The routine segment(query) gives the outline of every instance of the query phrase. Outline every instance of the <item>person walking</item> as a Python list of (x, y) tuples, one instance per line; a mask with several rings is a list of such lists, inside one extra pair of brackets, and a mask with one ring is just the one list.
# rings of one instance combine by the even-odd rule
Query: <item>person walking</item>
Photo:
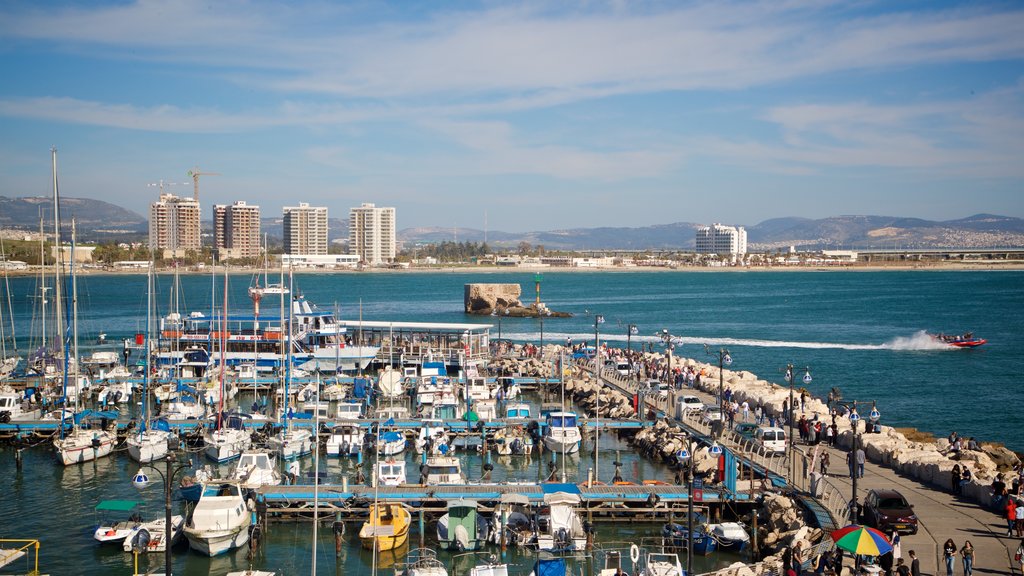
[(858, 477), (860, 478), (864, 478), (864, 473), (865, 461), (866, 457), (865, 452), (863, 448), (858, 447), (856, 454)]
[(1024, 572), (1024, 538), (1022, 538), (1020, 543), (1015, 553), (1015, 559), (1019, 565), (1019, 568), (1023, 574)]
[(830, 456), (827, 451), (822, 454), (820, 461), (820, 468), (822, 476), (828, 476), (828, 470), (830, 463)]
[(911, 559), (910, 570), (910, 576), (921, 576), (920, 563), (919, 559), (918, 559), (914, 550), (910, 550), (908, 553)]
[(1006, 537), (1013, 537), (1016, 523), (1016, 512), (1017, 506), (1015, 498), (1009, 497), (1004, 507), (1004, 514), (1008, 527)]
[(894, 529), (891, 534), (890, 539), (890, 543), (893, 549), (893, 557), (898, 560), (902, 559), (901, 548), (901, 539), (900, 535), (898, 531)]
[(972, 576), (973, 569), (974, 551), (973, 546), (969, 540), (966, 540), (960, 551), (962, 562), (964, 576)]
[(943, 544), (943, 556), (945, 563), (947, 576), (954, 576), (954, 561), (957, 554), (957, 547), (952, 539), (950, 538)]
[(1015, 513), (1016, 518), (1015, 522), (1016, 536), (1019, 538), (1024, 538), (1024, 504), (1018, 503)]

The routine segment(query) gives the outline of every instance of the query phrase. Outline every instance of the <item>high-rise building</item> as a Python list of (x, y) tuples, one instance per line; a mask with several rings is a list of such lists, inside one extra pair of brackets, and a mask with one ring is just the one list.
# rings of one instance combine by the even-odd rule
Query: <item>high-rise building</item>
[(312, 207), (307, 203), (301, 203), (296, 207), (284, 207), (283, 211), (284, 229), (284, 250), (286, 254), (295, 255), (327, 255), (328, 241), (328, 212), (326, 207)]
[(349, 252), (359, 256), (361, 261), (368, 265), (377, 265), (393, 262), (396, 255), (396, 230), (395, 207), (384, 207), (378, 208), (372, 203), (364, 203), (359, 207), (350, 209), (349, 230)]
[(737, 256), (747, 254), (747, 234), (743, 227), (724, 226), (716, 222), (714, 225), (698, 228), (696, 232), (696, 252)]
[(260, 255), (260, 207), (249, 205), (244, 201), (237, 201), (231, 205), (214, 205), (214, 226), (215, 246), (218, 251), (218, 259), (223, 260), (239, 258), (254, 258)]
[(151, 250), (162, 251), (163, 258), (182, 258), (188, 250), (199, 251), (201, 247), (200, 217), (201, 212), (199, 203), (191, 198), (181, 198), (168, 193), (161, 193), (159, 201), (150, 204), (149, 219), (149, 242)]

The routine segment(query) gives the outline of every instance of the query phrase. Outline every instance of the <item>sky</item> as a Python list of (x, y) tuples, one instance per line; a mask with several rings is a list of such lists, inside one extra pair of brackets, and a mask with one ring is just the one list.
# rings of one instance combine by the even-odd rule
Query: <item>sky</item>
[(980, 213), (1024, 217), (1024, 4), (1014, 1), (985, 3), (769, 0), (765, 2), (383, 2), (188, 0), (45, 2), (7, 0), (0, 6), (0, 196), (50, 195), (50, 147), (58, 148), (61, 195), (102, 199), (144, 214), (161, 190), (191, 196), (190, 169), (218, 173), (199, 180), (205, 219), (212, 204), (245, 200), (270, 218), (299, 201), (328, 207), (331, 217), (347, 218), (349, 208), (366, 202), (396, 207), (398, 227), (459, 227), (515, 232), (687, 222), (753, 225), (771, 218), (882, 215), (948, 220)]

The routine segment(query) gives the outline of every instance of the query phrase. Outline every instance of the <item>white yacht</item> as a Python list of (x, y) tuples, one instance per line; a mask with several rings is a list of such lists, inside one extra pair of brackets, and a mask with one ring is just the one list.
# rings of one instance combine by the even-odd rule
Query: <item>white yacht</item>
[(243, 452), (230, 474), (230, 478), (238, 482), (245, 489), (255, 489), (265, 485), (280, 485), (282, 481), (282, 474), (276, 465), (276, 461), (273, 455), (263, 450), (248, 450)]
[(406, 465), (405, 460), (396, 460), (390, 459), (377, 462), (377, 472), (376, 476), (381, 486), (397, 486), (407, 484)]
[(189, 541), (190, 547), (197, 552), (209, 556), (215, 556), (244, 545), (249, 540), (249, 527), (252, 521), (250, 511), (243, 498), (240, 485), (236, 482), (221, 480), (215, 480), (207, 484), (185, 528), (185, 534)]
[(584, 550), (586, 545), (586, 535), (581, 518), (575, 509), (581, 502), (579, 495), (563, 492), (556, 492), (544, 495), (544, 501), (550, 512), (541, 516), (538, 524), (539, 532), (537, 536), (537, 545), (540, 550), (558, 551), (569, 550)]
[(9, 388), (10, 392), (4, 392), (0, 393), (0, 422), (6, 422), (24, 420), (32, 420), (40, 418), (40, 410), (36, 409), (30, 409), (23, 405), (23, 395), (15, 392), (13, 388)]
[(362, 450), (365, 436), (364, 432), (360, 426), (356, 424), (342, 424), (332, 427), (326, 442), (326, 454), (329, 456), (357, 456)]
[(564, 453), (568, 454), (577, 453), (580, 448), (582, 437), (578, 424), (578, 416), (572, 412), (553, 412), (548, 416), (544, 433), (542, 440), (549, 451), (556, 453)]
[(458, 458), (451, 456), (437, 456), (428, 458), (421, 471), (422, 483), (426, 485), (461, 485), (466, 483), (466, 479), (461, 470), (461, 464)]
[(312, 431), (305, 429), (285, 427), (277, 434), (271, 437), (268, 442), (270, 449), (277, 453), (284, 460), (291, 460), (311, 453), (313, 449), (313, 445), (314, 441)]

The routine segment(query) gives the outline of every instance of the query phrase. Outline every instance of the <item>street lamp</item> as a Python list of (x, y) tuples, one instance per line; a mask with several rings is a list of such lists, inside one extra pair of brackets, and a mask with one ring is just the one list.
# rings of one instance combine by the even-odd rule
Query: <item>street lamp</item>
[[(855, 400), (851, 401), (838, 401), (837, 404), (850, 410), (849, 418), (853, 434), (853, 441), (850, 453), (851, 486), (850, 515), (850, 522), (855, 525), (858, 521), (858, 514), (857, 481), (859, 474), (859, 464), (857, 460), (860, 439), (858, 425), (862, 419), (857, 412), (857, 406), (868, 404), (864, 401), (859, 402)], [(875, 401), (871, 401), (871, 410), (869, 414), (869, 421), (873, 423), (879, 421), (881, 414), (877, 409)]]
[(165, 459), (166, 472), (162, 472), (154, 466), (146, 464), (142, 465), (132, 480), (132, 484), (138, 489), (145, 489), (151, 481), (143, 469), (148, 468), (158, 473), (164, 482), (165, 502), (165, 528), (164, 537), (165, 575), (170, 576), (172, 572), (172, 528), (171, 483), (177, 473), (193, 466), (190, 460), (176, 466), (176, 455), (174, 451), (178, 446), (177, 438), (168, 439), (169, 450)]
[(692, 574), (693, 540), (693, 489), (694, 443), (691, 435), (687, 434), (686, 441), (686, 446), (681, 449), (677, 454), (677, 459), (686, 466), (687, 496), (687, 559), (686, 574)]
[(638, 335), (638, 326), (635, 324), (629, 324), (627, 328), (627, 349), (631, 352), (631, 335)]
[[(729, 349), (722, 348), (717, 351), (719, 362), (718, 361), (720, 386), (719, 387), (718, 402), (719, 414), (724, 418), (723, 404), (724, 400), (723, 384), (724, 374), (724, 366), (728, 366), (732, 364), (732, 360)], [(714, 354), (710, 350), (709, 345), (705, 344), (705, 349), (707, 354)]]
[(674, 385), (672, 371), (672, 353), (675, 346), (674, 337), (667, 329), (663, 329), (660, 333), (656, 333), (663, 341), (667, 352), (668, 370), (668, 380), (670, 387), (674, 389)]
[[(793, 455), (795, 444), (793, 434), (794, 393), (794, 365), (791, 363), (786, 366), (786, 379), (788, 382), (790, 391), (788, 409), (786, 416), (788, 427), (788, 450), (790, 462), (790, 482), (792, 482), (795, 475), (795, 464)], [(805, 367), (805, 373), (802, 380), (805, 385), (810, 384), (813, 380), (809, 371), (809, 367)]]

